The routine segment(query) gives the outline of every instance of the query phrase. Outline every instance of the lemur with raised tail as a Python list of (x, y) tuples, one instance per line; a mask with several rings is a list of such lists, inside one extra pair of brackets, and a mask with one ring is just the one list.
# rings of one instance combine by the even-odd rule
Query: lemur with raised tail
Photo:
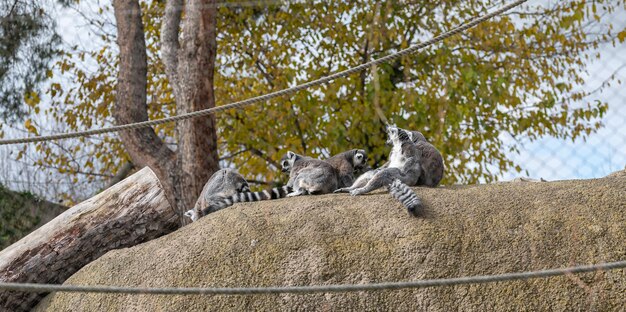
[[(286, 188), (275, 188), (269, 191), (255, 192), (250, 192), (249, 185), (243, 176), (232, 169), (220, 169), (212, 175), (205, 185), (193, 209), (187, 211), (184, 215), (195, 221), (204, 216), (212, 212), (222, 209), (231, 205), (235, 202), (264, 200), (284, 197), (291, 190)], [(248, 199), (250, 200), (233, 200), (230, 204), (226, 205), (227, 200), (235, 197)]]
[(392, 150), (389, 157), (389, 161), (386, 167), (381, 168), (367, 172), (357, 179), (350, 187), (337, 189), (335, 192), (349, 192), (354, 196), (364, 194), (380, 188), (387, 186), (391, 194), (400, 201), (401, 201), (411, 214), (416, 215), (422, 210), (422, 204), (418, 197), (408, 186), (413, 186), (417, 184), (422, 173), (422, 169), (420, 163), (422, 154), (412, 139), (412, 133), (390, 125), (387, 129), (388, 137), (392, 144)]
[(281, 158), (282, 171), (290, 171), (290, 177), (287, 186), (292, 187), (294, 191), (286, 196), (288, 197), (311, 194), (325, 194), (333, 192), (338, 186), (339, 172), (332, 165), (325, 161), (304, 156), (288, 151), (286, 155)]
[[(444, 169), (443, 159), (441, 153), (437, 150), (435, 146), (429, 143), (421, 132), (402, 129), (411, 135), (412, 140), (423, 155), (420, 160), (420, 165), (422, 169), (422, 173), (417, 183), (418, 187), (422, 185), (430, 187), (436, 187), (443, 177)], [(385, 168), (389, 165), (389, 161), (381, 167)], [(392, 142), (388, 139), (386, 143), (392, 146)]]

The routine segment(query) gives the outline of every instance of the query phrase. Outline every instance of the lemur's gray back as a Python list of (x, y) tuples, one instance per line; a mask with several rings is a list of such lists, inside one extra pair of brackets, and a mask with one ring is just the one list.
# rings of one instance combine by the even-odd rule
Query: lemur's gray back
[(220, 169), (212, 175), (204, 186), (200, 195), (194, 206), (194, 210), (199, 210), (205, 207), (209, 206), (212, 198), (217, 197), (226, 197), (231, 196), (239, 192), (244, 192), (249, 191), (249, 186), (244, 177), (233, 169)]
[(328, 162), (296, 154), (290, 151), (280, 160), (284, 171), (290, 170), (290, 177), (287, 186), (293, 188), (293, 192), (287, 195), (288, 197), (309, 194), (324, 194), (332, 192), (337, 189), (338, 181), (338, 171), (332, 166)]
[(291, 187), (295, 178), (300, 171), (309, 165), (308, 160), (317, 160), (313, 158), (293, 153), (294, 156), (297, 162), (290, 161), (290, 156), (292, 152), (289, 152), (283, 156), (280, 161), (281, 167), (282, 172), (288, 172), (290, 177), (287, 186)]
[(417, 131), (402, 129), (404, 130), (411, 133), (412, 139), (413, 142), (416, 143), (421, 141), (422, 142), (427, 142), (426, 138), (424, 136), (421, 132)]
[(413, 141), (422, 154), (420, 164), (422, 168), (422, 173), (417, 184), (418, 185), (424, 185), (430, 187), (436, 187), (440, 182), (443, 177), (444, 169), (444, 165), (442, 156), (435, 146), (429, 143), (422, 134), (420, 131), (411, 131)]
[(355, 175), (355, 171), (363, 170), (367, 165), (367, 156), (364, 150), (358, 149), (353, 149), (335, 155), (325, 160), (328, 163), (337, 170), (339, 175), (338, 180), (339, 184), (338, 187), (341, 188), (350, 186), (354, 181)]

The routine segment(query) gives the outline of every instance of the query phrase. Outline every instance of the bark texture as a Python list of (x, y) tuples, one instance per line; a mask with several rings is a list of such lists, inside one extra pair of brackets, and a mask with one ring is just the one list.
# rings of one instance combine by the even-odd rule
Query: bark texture
[[(530, 183), (510, 183), (432, 188), (412, 188), (422, 197), (426, 207), (425, 218), (410, 217), (405, 208), (384, 191), (364, 196), (333, 194), (240, 204), (209, 215), (169, 235), (123, 251), (113, 251), (93, 262), (68, 280), (67, 284), (136, 286), (145, 287), (238, 287), (375, 283), (518, 272), (626, 260), (626, 172), (601, 179)], [(174, 296), (56, 293), (45, 299), (36, 311), (100, 310), (105, 311), (447, 311), (623, 311), (626, 306), (626, 269), (541, 279), (407, 290), (298, 295), (294, 294), (235, 296)]]
[[(149, 168), (144, 168), (128, 178), (94, 197), (71, 208), (32, 233), (0, 252), (0, 281), (7, 282), (34, 283), (61, 283), (85, 265), (109, 251), (113, 249), (129, 247), (158, 237), (177, 228), (178, 220), (176, 213), (169, 204), (162, 186), (157, 177)], [(0, 291), (0, 311), (29, 311), (45, 294)]]
[[(137, 0), (115, 0), (113, 2), (118, 32), (118, 44), (120, 51), (120, 58), (116, 101), (113, 116), (118, 124), (124, 124), (148, 120), (146, 91), (147, 81), (147, 60), (145, 40), (140, 8)], [(134, 164), (140, 167), (149, 166), (163, 182), (170, 198), (175, 199), (174, 185), (171, 173), (175, 173), (176, 155), (156, 134), (152, 127), (138, 129), (119, 132), (121, 139)]]
[[(216, 48), (216, 10), (215, 1), (203, 0), (167, 0), (161, 32), (163, 62), (177, 103), (178, 114), (214, 107), (213, 77)], [(178, 122), (176, 129), (178, 145), (177, 151), (172, 151), (155, 133), (152, 127), (122, 132), (121, 139), (134, 164), (140, 167), (148, 166), (154, 170), (163, 183), (171, 203), (179, 213), (181, 225), (185, 221), (181, 213), (192, 208), (206, 182), (213, 172), (219, 169), (215, 123), (214, 117), (210, 116)], [(114, 116), (118, 124), (148, 120), (146, 100), (147, 61), (145, 39), (138, 0), (115, 0), (114, 5), (118, 31), (118, 44), (120, 48), (120, 67), (118, 81), (118, 93)], [(184, 22), (182, 44), (178, 41), (182, 22)], [(182, 17), (183, 7), (188, 9), (184, 21)]]
[[(188, 9), (184, 20), (182, 44), (179, 52), (178, 63), (178, 87), (182, 94), (177, 100), (177, 112), (184, 113), (215, 107), (215, 102), (213, 85), (216, 48), (216, 0), (191, 0), (186, 2)], [(181, 178), (180, 187), (184, 190), (181, 194), (186, 207), (193, 207), (204, 185), (213, 173), (219, 169), (215, 118), (212, 114), (210, 116), (185, 120), (178, 123), (177, 128), (179, 143), (178, 148)]]

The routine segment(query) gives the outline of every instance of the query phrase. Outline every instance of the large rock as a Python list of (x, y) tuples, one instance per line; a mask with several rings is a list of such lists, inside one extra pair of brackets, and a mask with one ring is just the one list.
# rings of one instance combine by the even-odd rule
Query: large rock
[[(387, 193), (356, 197), (340, 194), (304, 197), (251, 204), (239, 204), (208, 216), (169, 235), (132, 248), (112, 251), (82, 269), (68, 280), (66, 284), (147, 286), (154, 287), (217, 287), (309, 285), (403, 281), (525, 271), (622, 260), (626, 259), (626, 174), (617, 174), (603, 179), (531, 183), (512, 183), (431, 189), (415, 188), (427, 205), (426, 216), (413, 218)], [(626, 306), (626, 270), (617, 270), (552, 278), (478, 285), (370, 292), (299, 295), (209, 296), (183, 296), (56, 293), (47, 297), (38, 307), (38, 311), (157, 311), (248, 310), (387, 310), (472, 311), (495, 310), (593, 310), (618, 311)]]

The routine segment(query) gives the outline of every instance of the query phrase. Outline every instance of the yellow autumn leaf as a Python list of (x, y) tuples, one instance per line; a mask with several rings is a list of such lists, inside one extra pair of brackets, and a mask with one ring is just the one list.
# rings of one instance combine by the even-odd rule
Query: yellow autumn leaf
[(25, 129), (30, 133), (32, 133), (36, 135), (39, 135), (37, 130), (30, 119), (27, 119), (24, 124)]
[(24, 101), (28, 106), (33, 107), (40, 103), (40, 99), (37, 93), (38, 92), (29, 92), (24, 95)]
[(622, 31), (618, 33), (617, 37), (620, 43), (623, 43), (626, 39), (626, 29), (622, 30)]

